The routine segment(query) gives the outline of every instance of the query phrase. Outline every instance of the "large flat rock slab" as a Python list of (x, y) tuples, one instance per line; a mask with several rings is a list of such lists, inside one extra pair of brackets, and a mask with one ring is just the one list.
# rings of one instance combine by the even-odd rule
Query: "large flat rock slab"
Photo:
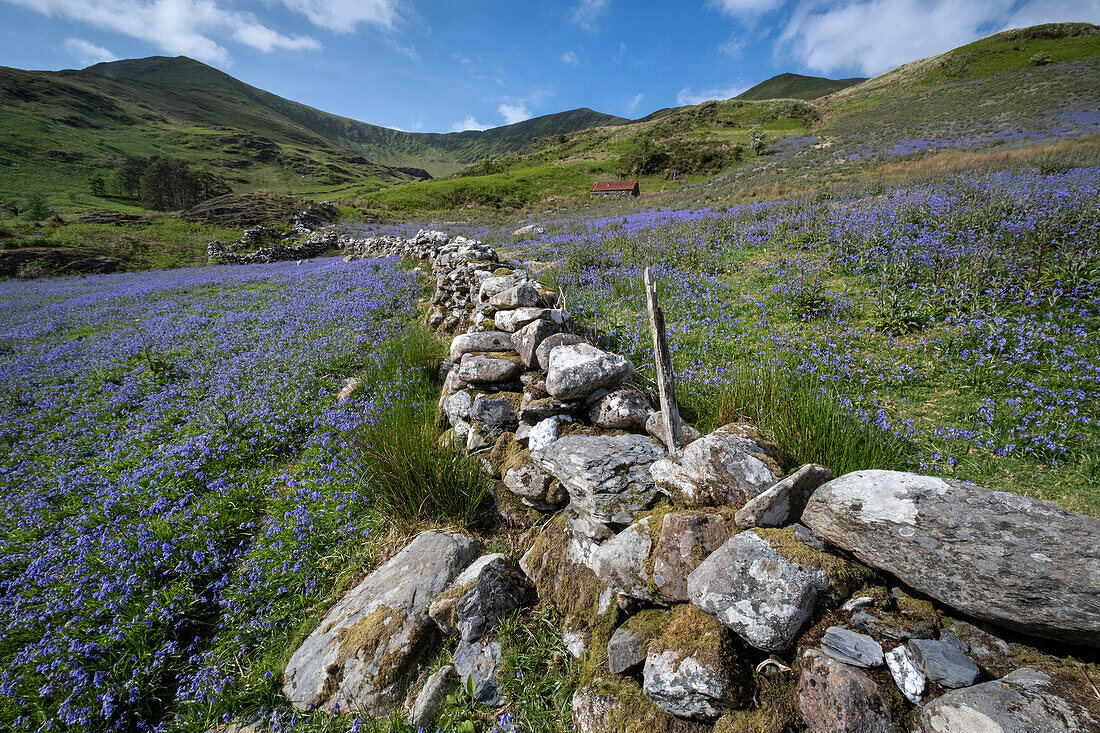
[(284, 674), (283, 694), (299, 709), (319, 709), (329, 712), (360, 712), (382, 717), (397, 709), (403, 700), (403, 686), (439, 635), (435, 624), (427, 614), (428, 605), (478, 556), (480, 541), (457, 533), (430, 531), (419, 534), (402, 551), (374, 571), (347, 594), (327, 613), (317, 628), (292, 655)]
[(910, 587), (966, 614), (1026, 633), (1073, 643), (1100, 647), (1100, 520), (1063, 510), (1043, 501), (996, 491), (959, 481), (894, 471), (868, 470), (847, 474), (818, 488), (809, 501), (801, 519), (821, 538), (850, 552), (870, 566), (894, 574)]

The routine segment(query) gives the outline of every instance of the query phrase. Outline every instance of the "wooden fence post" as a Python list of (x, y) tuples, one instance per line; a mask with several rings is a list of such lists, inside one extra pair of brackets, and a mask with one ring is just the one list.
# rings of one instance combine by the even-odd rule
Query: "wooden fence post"
[(644, 281), (651, 336), (653, 342), (663, 428), (664, 440), (671, 455), (677, 453), (683, 448), (683, 432), (675, 392), (675, 382), (671, 355), (668, 347), (664, 315), (663, 311), (657, 304), (657, 299), (650, 267), (644, 270)]

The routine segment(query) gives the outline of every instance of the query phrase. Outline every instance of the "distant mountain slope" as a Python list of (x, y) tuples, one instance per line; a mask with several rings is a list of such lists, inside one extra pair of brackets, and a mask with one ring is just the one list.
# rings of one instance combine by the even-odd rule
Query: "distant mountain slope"
[(234, 108), (258, 107), (299, 125), (338, 146), (353, 150), (373, 161), (390, 165), (409, 165), (425, 168), (435, 175), (461, 167), (487, 156), (513, 152), (529, 144), (533, 138), (570, 132), (597, 126), (623, 124), (629, 120), (583, 108), (537, 117), (517, 123), (481, 131), (474, 130), (454, 133), (412, 133), (383, 127), (324, 112), (253, 87), (209, 66), (185, 57), (152, 57), (97, 64), (84, 71), (113, 79), (153, 84), (184, 95), (212, 90), (222, 90), (234, 99)]
[(734, 98), (753, 101), (772, 99), (793, 99), (812, 100), (868, 80), (861, 77), (834, 80), (822, 77), (807, 76), (791, 73), (782, 73), (756, 85)]
[(423, 178), (414, 169), (425, 169), (434, 175), (449, 173), (484, 158), (520, 150), (537, 137), (567, 133), (594, 126), (623, 124), (628, 120), (582, 108), (488, 130), (443, 134), (408, 133), (367, 124), (317, 110), (250, 86), (218, 70), (188, 58), (152, 57), (98, 64), (80, 71), (40, 72), (0, 67), (0, 199), (20, 198), (30, 189), (54, 195), (70, 192), (86, 193), (88, 176), (108, 173), (127, 157), (161, 155), (182, 158), (227, 180), (235, 190), (265, 189), (298, 194), (336, 194), (350, 184), (375, 188)]

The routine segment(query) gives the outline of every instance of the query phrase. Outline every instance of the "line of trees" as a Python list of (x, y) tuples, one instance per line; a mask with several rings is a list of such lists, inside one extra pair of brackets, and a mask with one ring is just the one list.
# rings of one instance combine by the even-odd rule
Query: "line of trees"
[(187, 209), (210, 198), (228, 193), (232, 190), (225, 181), (211, 172), (193, 168), (188, 161), (161, 156), (149, 158), (126, 158), (107, 177), (98, 172), (88, 179), (89, 190), (94, 195), (100, 196), (111, 195), (137, 202), (147, 209), (162, 211)]

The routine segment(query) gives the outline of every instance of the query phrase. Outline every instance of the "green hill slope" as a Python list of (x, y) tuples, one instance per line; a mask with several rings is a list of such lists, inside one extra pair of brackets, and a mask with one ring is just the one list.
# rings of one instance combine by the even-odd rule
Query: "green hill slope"
[(235, 191), (264, 188), (272, 191), (316, 195), (337, 194), (350, 185), (375, 189), (421, 178), (412, 167), (443, 175), (488, 156), (505, 154), (520, 149), (539, 136), (566, 133), (596, 125), (621, 124), (627, 120), (581, 108), (490, 130), (443, 134), (405, 133), (329, 114), (247, 85), (202, 63), (186, 58), (155, 57), (98, 64), (81, 71), (39, 72), (0, 68), (0, 200), (15, 199), (33, 189), (48, 194), (54, 206), (104, 205), (87, 199), (87, 177), (112, 171), (127, 157), (169, 156), (182, 159), (223, 179)]
[(833, 80), (828, 78), (807, 76), (791, 73), (784, 73), (773, 77), (747, 90), (735, 98), (744, 100), (791, 99), (813, 100), (865, 81), (867, 78), (859, 77)]

